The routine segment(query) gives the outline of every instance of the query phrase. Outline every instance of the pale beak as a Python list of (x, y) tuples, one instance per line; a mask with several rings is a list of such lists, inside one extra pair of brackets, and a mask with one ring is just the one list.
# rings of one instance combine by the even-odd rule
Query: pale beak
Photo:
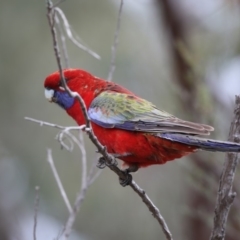
[(52, 102), (53, 101), (54, 91), (53, 89), (45, 89), (45, 93), (44, 91), (46, 99), (50, 102)]

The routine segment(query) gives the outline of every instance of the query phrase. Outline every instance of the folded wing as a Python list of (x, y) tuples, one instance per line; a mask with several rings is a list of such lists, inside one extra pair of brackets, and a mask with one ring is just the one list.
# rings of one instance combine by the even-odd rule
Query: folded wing
[(133, 95), (128, 94), (124, 93), (119, 93), (112, 91), (105, 91), (98, 95), (92, 102), (88, 111), (91, 120), (95, 123), (105, 128), (115, 128), (122, 129), (130, 131), (138, 131), (152, 133), (161, 133), (168, 132), (189, 134), (196, 135), (208, 135), (215, 129), (210, 126), (191, 122), (182, 120), (164, 111), (157, 109), (152, 103)]

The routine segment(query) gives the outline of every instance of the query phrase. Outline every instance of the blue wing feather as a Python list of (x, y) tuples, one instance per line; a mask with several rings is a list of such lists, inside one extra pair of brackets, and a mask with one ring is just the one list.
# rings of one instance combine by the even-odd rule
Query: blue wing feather
[(240, 144), (232, 142), (214, 140), (212, 139), (206, 139), (194, 136), (187, 135), (183, 134), (171, 133), (159, 133), (161, 134), (157, 134), (157, 136), (175, 142), (183, 143), (184, 144), (198, 147), (199, 148), (208, 151), (231, 152), (240, 152)]

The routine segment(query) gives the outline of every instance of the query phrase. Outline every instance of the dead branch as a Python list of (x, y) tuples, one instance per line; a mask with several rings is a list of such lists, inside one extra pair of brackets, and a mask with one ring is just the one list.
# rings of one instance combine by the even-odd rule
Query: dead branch
[(124, 1), (122, 0), (120, 0), (120, 5), (118, 15), (117, 24), (114, 36), (114, 41), (112, 46), (111, 49), (112, 56), (111, 57), (111, 62), (108, 77), (107, 79), (110, 81), (112, 80), (113, 74), (115, 70), (116, 66), (115, 62), (116, 56), (116, 52), (119, 40), (119, 36), (121, 20), (122, 16), (122, 10)]
[[(216, 204), (215, 209), (214, 224), (210, 240), (224, 240), (226, 232), (226, 225), (228, 217), (229, 212), (232, 204), (236, 196), (236, 192), (232, 191), (234, 177), (237, 165), (239, 161), (239, 157), (238, 153), (227, 153), (226, 156), (223, 169), (220, 180)], [(240, 141), (240, 96), (236, 96), (235, 102), (236, 106), (235, 107), (233, 120), (231, 124), (228, 141), (233, 141), (239, 143)]]
[(39, 201), (40, 197), (39, 199), (39, 188), (40, 190), (39, 186), (35, 186), (35, 192), (36, 196), (35, 194), (34, 210), (34, 219), (33, 234), (33, 239), (36, 240), (37, 240), (36, 232), (37, 228), (37, 219), (38, 215)]
[[(72, 92), (68, 87), (66, 83), (62, 69), (61, 57), (60, 54), (57, 37), (57, 33), (55, 27), (55, 9), (52, 4), (51, 0), (47, 0), (47, 12), (48, 10), (47, 16), (52, 35), (53, 41), (54, 50), (62, 83), (65, 89), (69, 94), (71, 96), (75, 98), (79, 101), (86, 123), (85, 131), (90, 139), (97, 148), (98, 152), (102, 154), (108, 164), (110, 169), (116, 173), (120, 178), (125, 179), (125, 173), (121, 171), (118, 167), (112, 164), (115, 160), (113, 156), (107, 153), (106, 148), (102, 146), (94, 134), (92, 129), (90, 120), (87, 111), (85, 104), (83, 100), (80, 95), (76, 92)], [(169, 230), (165, 221), (161, 215), (158, 209), (152, 202), (145, 192), (133, 181), (130, 185), (133, 189), (142, 199), (144, 203), (145, 203), (149, 210), (158, 221), (163, 230), (167, 240), (172, 240), (172, 236)], [(84, 197), (84, 192), (85, 194), (86, 189), (82, 189), (83, 191), (83, 195), (79, 194), (74, 204), (73, 213), (69, 218), (65, 227), (64, 233), (65, 239), (68, 239), (72, 229), (73, 224), (75, 220), (77, 212), (79, 211), (80, 205)]]
[(72, 212), (72, 208), (70, 202), (68, 198), (65, 190), (61, 181), (61, 180), (57, 171), (52, 157), (52, 153), (51, 149), (48, 149), (47, 152), (47, 160), (50, 166), (53, 173), (53, 175), (57, 184), (62, 197), (67, 208), (70, 214)]

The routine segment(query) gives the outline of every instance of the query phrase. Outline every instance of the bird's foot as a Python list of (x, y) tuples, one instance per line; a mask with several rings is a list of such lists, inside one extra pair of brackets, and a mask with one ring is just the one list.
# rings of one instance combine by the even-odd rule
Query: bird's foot
[(115, 158), (114, 157), (110, 163), (109, 163), (106, 161), (104, 157), (100, 157), (98, 161), (97, 166), (98, 168), (103, 169), (107, 166), (109, 167), (110, 166), (114, 166), (112, 165), (116, 166), (118, 165), (118, 164)]
[(132, 180), (132, 174), (131, 176), (130, 172), (136, 172), (139, 168), (140, 167), (136, 164), (132, 164), (128, 166), (130, 167), (124, 170), (122, 170), (122, 172), (124, 175), (123, 179), (122, 177), (119, 177), (119, 181), (120, 185), (124, 187), (131, 184)]
[[(106, 166), (110, 167), (111, 166), (117, 166), (118, 164), (117, 160), (116, 160), (114, 156), (111, 160), (111, 162), (109, 163), (105, 161)], [(105, 159), (104, 158), (104, 160), (105, 160)]]
[(127, 168), (126, 170), (123, 170), (122, 172), (124, 176), (125, 177), (119, 177), (119, 182), (122, 187), (124, 187), (130, 185), (132, 181), (132, 176), (129, 172)]
[(96, 166), (100, 169), (104, 169), (106, 166), (106, 162), (104, 157), (100, 157), (98, 160), (97, 165)]

